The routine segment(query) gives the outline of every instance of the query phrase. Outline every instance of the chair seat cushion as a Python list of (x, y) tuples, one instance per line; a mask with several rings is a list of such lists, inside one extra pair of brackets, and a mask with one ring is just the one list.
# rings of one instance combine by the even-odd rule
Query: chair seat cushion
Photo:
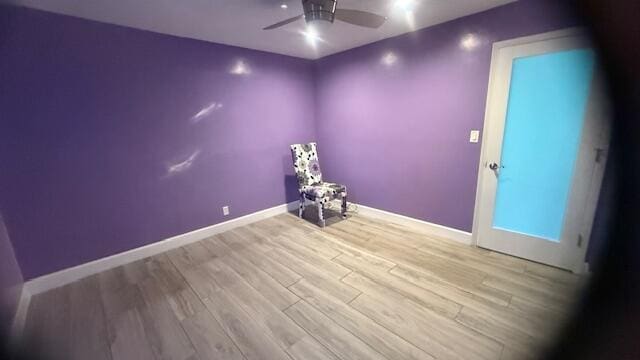
[(327, 182), (323, 182), (321, 183), (317, 183), (312, 185), (304, 186), (301, 190), (307, 197), (313, 199), (311, 200), (319, 199), (323, 202), (330, 201), (337, 198), (341, 198), (342, 196), (346, 196), (346, 186), (339, 184)]

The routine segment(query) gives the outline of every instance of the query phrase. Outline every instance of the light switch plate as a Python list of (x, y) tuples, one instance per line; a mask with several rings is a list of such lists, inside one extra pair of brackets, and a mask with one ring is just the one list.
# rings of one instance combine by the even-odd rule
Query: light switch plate
[(223, 215), (225, 216), (229, 215), (230, 211), (229, 210), (229, 206), (224, 206), (223, 208), (222, 206)]
[(472, 130), (470, 133), (470, 140), (469, 138), (470, 143), (478, 143), (479, 139), (479, 130)]

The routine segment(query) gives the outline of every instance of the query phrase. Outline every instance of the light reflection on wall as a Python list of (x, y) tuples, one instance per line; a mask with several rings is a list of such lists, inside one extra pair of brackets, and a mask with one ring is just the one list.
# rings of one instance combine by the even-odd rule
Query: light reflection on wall
[(185, 159), (181, 161), (177, 162), (173, 162), (167, 163), (166, 168), (166, 172), (165, 176), (168, 177), (182, 173), (192, 167), (195, 161), (199, 155), (201, 151), (197, 150), (192, 153)]
[(219, 102), (212, 102), (211, 104), (207, 106), (202, 109), (190, 119), (191, 123), (195, 124), (201, 121), (206, 118), (213, 112), (222, 108), (223, 104)]
[(242, 59), (239, 59), (235, 60), (231, 67), (229, 71), (230, 74), (240, 76), (244, 76), (248, 75), (252, 72), (250, 67), (246, 61)]
[(465, 50), (469, 51), (473, 50), (478, 47), (481, 43), (481, 41), (478, 35), (472, 33), (468, 33), (461, 38), (460, 43), (460, 47)]
[(383, 65), (390, 67), (394, 65), (398, 62), (398, 57), (396, 53), (392, 51), (388, 51), (383, 54), (383, 55), (380, 60)]

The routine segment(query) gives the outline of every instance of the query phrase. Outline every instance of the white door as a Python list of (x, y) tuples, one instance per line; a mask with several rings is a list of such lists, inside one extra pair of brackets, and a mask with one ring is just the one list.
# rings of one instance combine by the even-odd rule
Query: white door
[(608, 135), (605, 101), (598, 85), (595, 53), (581, 30), (571, 29), (500, 42), (494, 45), (484, 130), (474, 225), (474, 237), (478, 246), (577, 272), (582, 272), (586, 250), (603, 173)]

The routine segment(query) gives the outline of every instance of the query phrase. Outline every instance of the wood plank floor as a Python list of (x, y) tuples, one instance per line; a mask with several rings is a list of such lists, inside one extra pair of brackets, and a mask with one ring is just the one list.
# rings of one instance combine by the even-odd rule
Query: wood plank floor
[(31, 349), (40, 349), (47, 359), (248, 359), (533, 359), (544, 349), (570, 311), (584, 280), (567, 272), (496, 253), (429, 236), (407, 227), (355, 215), (346, 220), (332, 221), (324, 230), (289, 213), (224, 233), (194, 244), (110, 270), (34, 297), (29, 310), (26, 327)]

